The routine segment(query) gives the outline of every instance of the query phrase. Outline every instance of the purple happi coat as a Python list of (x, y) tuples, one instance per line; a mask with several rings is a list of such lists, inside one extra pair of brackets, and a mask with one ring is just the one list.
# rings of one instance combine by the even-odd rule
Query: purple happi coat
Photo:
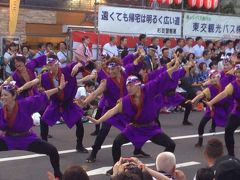
[[(216, 125), (217, 126), (221, 127), (225, 127), (229, 113), (231, 112), (232, 107), (232, 103), (226, 98), (221, 101), (215, 104), (214, 105), (213, 112), (211, 112), (208, 106), (205, 112), (204, 116), (208, 117), (212, 117)], [(210, 94), (210, 99), (208, 100), (211, 100), (219, 94), (224, 88), (220, 85), (221, 86), (211, 85), (208, 87)]]
[[(44, 67), (42, 66), (46, 65), (46, 61), (47, 57), (44, 55), (41, 56), (35, 59), (32, 59), (28, 62), (27, 62), (25, 66), (26, 66), (27, 71), (30, 78), (30, 81), (36, 78), (36, 76), (34, 72), (34, 69), (38, 67)], [(36, 86), (34, 86), (20, 93), (17, 98), (20, 99), (26, 97), (35, 95), (39, 93)], [(16, 86), (19, 87), (23, 86), (26, 82), (23, 78), (18, 70), (15, 70), (13, 73), (12, 77), (15, 82), (16, 80)]]
[[(108, 76), (108, 75), (107, 71), (103, 68), (101, 70), (97, 72), (97, 82), (100, 84), (102, 80), (106, 79)], [(98, 107), (102, 109), (104, 108), (104, 104), (105, 98), (103, 94), (98, 104)]]
[(162, 95), (160, 92), (156, 98), (156, 101), (159, 107), (159, 109), (163, 107), (177, 106), (178, 105), (182, 103), (185, 99), (183, 96), (176, 92), (176, 89), (178, 85), (178, 81), (185, 76), (186, 72), (187, 71), (183, 68), (182, 68), (174, 72), (173, 73), (171, 79), (169, 80), (165, 86), (161, 86), (162, 90)]
[[(210, 111), (209, 107), (207, 107), (206, 111), (204, 115), (204, 116), (208, 117), (212, 117), (216, 125), (217, 126), (221, 127), (225, 127), (229, 114), (232, 110), (234, 106), (234, 102), (233, 97), (227, 97), (215, 104), (214, 104), (213, 108), (214, 106), (213, 112)], [(208, 87), (210, 94), (210, 99), (208, 100), (211, 100), (216, 97), (219, 93), (223, 91), (228, 84), (232, 82), (235, 78), (235, 76), (234, 75), (221, 73), (220, 86), (213, 85), (209, 85)]]
[(159, 126), (156, 122), (158, 118), (158, 111), (159, 109), (155, 102), (155, 96), (159, 93), (161, 93), (161, 87), (167, 85), (167, 83), (170, 79), (168, 72), (162, 73), (156, 78), (143, 86), (141, 90), (141, 101), (140, 106), (135, 105), (134, 101), (132, 96), (128, 95), (122, 98), (122, 110), (121, 114), (123, 114), (127, 117), (123, 119), (128, 125), (121, 131), (133, 144), (137, 149), (141, 148), (146, 141), (150, 139), (154, 136), (162, 132), (161, 128)]
[[(140, 71), (141, 67), (140, 65), (135, 65), (133, 63), (126, 65), (124, 70), (121, 73), (121, 79), (119, 83), (116, 79), (109, 77), (107, 77), (106, 82), (106, 89), (103, 94), (104, 94), (105, 99), (104, 104), (103, 114), (104, 114), (109, 110), (114, 107), (119, 99), (127, 95), (126, 82), (127, 77), (131, 74), (133, 73), (137, 73)], [(120, 120), (125, 116), (121, 114), (118, 115), (113, 117), (107, 120), (106, 123), (108, 123), (112, 125), (121, 130), (125, 128), (126, 125), (124, 121)]]
[(123, 58), (122, 61), (124, 66), (125, 66), (134, 62), (134, 61), (137, 57), (137, 55), (133, 54), (129, 54)]
[[(59, 68), (58, 73), (58, 77), (60, 80), (61, 74), (64, 74), (65, 80), (66, 81), (68, 82), (65, 87), (63, 91), (57, 94), (53, 95), (50, 99), (50, 103), (45, 111), (43, 115), (43, 119), (47, 124), (51, 126), (55, 125), (58, 120), (62, 117), (69, 128), (71, 128), (80, 120), (83, 115), (83, 110), (77, 105), (73, 102), (74, 100), (75, 95), (77, 91), (77, 84), (76, 77), (71, 77), (71, 72), (73, 68), (76, 64), (76, 62), (69, 64), (65, 67), (63, 68)], [(47, 72), (41, 75), (41, 84), (44, 89), (47, 90), (54, 88), (53, 78), (52, 77), (50, 72)]]
[(0, 130), (4, 132), (0, 135), (0, 139), (4, 141), (7, 144), (8, 150), (27, 150), (28, 146), (34, 141), (39, 139), (35, 133), (31, 130), (33, 123), (32, 114), (36, 112), (43, 111), (48, 103), (49, 102), (47, 97), (45, 93), (43, 93), (30, 97), (24, 98), (20, 100), (16, 100), (16, 102), (13, 113), (11, 117), (7, 117), (7, 112), (6, 107), (1, 108), (0, 111)]
[(167, 67), (165, 65), (160, 68), (149, 73), (148, 72), (147, 79), (144, 80), (144, 83), (146, 83), (152, 80), (153, 80), (162, 73), (166, 71), (167, 71)]

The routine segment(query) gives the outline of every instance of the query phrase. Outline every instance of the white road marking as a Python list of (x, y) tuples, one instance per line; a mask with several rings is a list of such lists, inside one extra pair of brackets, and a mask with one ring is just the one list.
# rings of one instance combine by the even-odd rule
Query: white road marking
[[(95, 169), (92, 170), (87, 172), (88, 175), (91, 176), (103, 174), (106, 174), (106, 171), (110, 170), (113, 167), (109, 166), (106, 166), (108, 167), (103, 167)], [(182, 163), (176, 165), (177, 168), (186, 167), (197, 165), (202, 164), (199, 162), (192, 161), (188, 162)], [(155, 163), (148, 163), (150, 164), (145, 164), (145, 165), (150, 167), (155, 166)]]
[[(19, 160), (35, 158), (40, 157), (46, 156), (47, 155), (35, 154), (29, 154), (31, 155), (16, 156), (12, 157), (0, 158), (0, 162), (12, 161)], [(188, 135), (182, 136), (170, 137), (174, 140), (178, 140), (194, 138), (198, 137), (198, 134), (193, 134), (195, 135)], [(70, 149), (72, 150), (67, 150), (59, 151), (59, 154), (65, 154), (74, 153), (77, 151), (74, 149)], [(207, 133), (203, 135), (205, 136), (211, 136), (218, 135), (222, 135), (224, 134), (223, 130), (222, 132), (212, 133)], [(103, 149), (111, 148), (113, 146), (111, 145), (103, 145), (102, 148)], [(126, 143), (128, 144), (124, 144), (124, 146), (128, 146), (133, 144), (131, 143)], [(240, 131), (240, 130), (236, 130), (235, 133), (239, 133)], [(91, 150), (91, 147), (86, 148), (89, 150)], [(148, 144), (151, 141), (147, 141)]]

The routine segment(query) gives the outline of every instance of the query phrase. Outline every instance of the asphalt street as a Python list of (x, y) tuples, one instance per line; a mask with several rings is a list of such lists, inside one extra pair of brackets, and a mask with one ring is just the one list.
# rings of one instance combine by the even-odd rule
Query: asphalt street
[[(104, 174), (112, 165), (111, 146), (114, 139), (119, 132), (118, 130), (112, 127), (110, 132), (104, 143), (102, 150), (98, 154), (96, 163), (85, 163), (85, 160), (89, 154), (83, 154), (75, 152), (76, 139), (75, 134), (75, 127), (71, 130), (67, 128), (65, 124), (60, 125), (56, 125), (50, 128), (50, 134), (54, 136), (48, 141), (57, 147), (60, 153), (60, 162), (62, 171), (71, 165), (78, 164), (82, 165), (90, 175), (90, 179), (95, 180), (106, 180), (110, 178)], [(176, 144), (175, 154), (177, 159), (177, 163), (180, 169), (184, 171), (188, 179), (192, 180), (198, 168), (207, 166), (203, 156), (203, 148), (195, 148), (194, 145), (197, 140), (197, 128), (203, 113), (193, 112), (190, 116), (190, 120), (193, 124), (193, 126), (182, 126), (181, 124), (183, 116), (183, 113), (175, 113), (167, 115), (160, 115), (161, 124), (165, 132), (175, 140)], [(49, 158), (45, 156), (41, 156), (27, 152), (19, 151), (0, 152), (0, 180), (47, 180), (46, 172), (52, 170), (50, 163)], [(144, 145), (143, 150), (151, 155), (151, 158), (140, 159), (145, 163), (154, 168), (155, 157), (165, 149), (150, 142)], [(90, 134), (94, 129), (94, 125), (89, 123), (84, 123), (85, 128), (84, 145), (90, 150), (95, 138), (94, 136), (90, 136)], [(223, 141), (224, 139), (223, 133), (224, 129), (222, 128), (217, 128), (217, 133), (207, 135), (204, 139), (204, 144), (206, 144), (207, 140), (214, 137), (218, 138)], [(122, 156), (128, 157), (132, 155), (134, 147), (130, 144), (122, 147)], [(240, 134), (236, 132), (235, 137), (236, 144), (235, 145), (236, 156), (240, 158)], [(208, 123), (204, 131), (208, 133), (211, 123)], [(39, 133), (39, 127), (33, 127), (35, 132)]]

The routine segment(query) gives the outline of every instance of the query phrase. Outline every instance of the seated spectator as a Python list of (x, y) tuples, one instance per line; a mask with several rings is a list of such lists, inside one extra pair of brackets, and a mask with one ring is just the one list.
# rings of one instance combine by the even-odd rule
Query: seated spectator
[[(120, 43), (117, 47), (118, 49), (118, 57), (119, 55), (122, 59), (123, 58), (129, 53), (127, 45), (128, 40), (127, 42), (127, 37), (123, 36), (121, 37), (120, 38)], [(123, 53), (124, 51), (124, 55)]]
[[(91, 93), (95, 90), (95, 82), (93, 81), (87, 81), (85, 82), (83, 87), (79, 87), (75, 96), (76, 99), (80, 99), (79, 98), (83, 100)], [(96, 101), (92, 101), (94, 102), (91, 102), (91, 104), (83, 108), (84, 112), (84, 114), (85, 116), (89, 115), (93, 115), (92, 114), (93, 111), (89, 112), (89, 110), (93, 109), (97, 106), (97, 102)], [(82, 117), (82, 121), (84, 122), (89, 120), (84, 117)]]
[(25, 44), (21, 46), (22, 55), (26, 58), (26, 62), (29, 62), (34, 56), (33, 51), (29, 49), (31, 48), (27, 45)]
[(203, 45), (202, 46), (203, 42), (203, 38), (201, 37), (196, 37), (196, 43), (193, 47), (194, 53), (196, 57), (197, 60), (201, 58), (202, 58), (204, 50), (205, 49)]
[(184, 52), (186, 56), (190, 53), (193, 53), (194, 55), (194, 50), (192, 46), (193, 44), (193, 39), (190, 37), (189, 36), (186, 40), (186, 44), (183, 48)]
[(92, 81), (88, 81), (84, 83), (84, 87), (79, 87), (76, 94), (75, 98), (78, 99), (80, 98), (85, 99), (88, 95), (94, 91), (95, 87), (95, 83)]
[(169, 48), (163, 48), (162, 51), (162, 58), (160, 58), (160, 63), (162, 66), (165, 65), (171, 61), (171, 59), (169, 57)]
[(164, 38), (163, 41), (163, 45), (162, 50), (163, 52), (163, 49), (168, 48), (169, 52), (168, 54), (168, 58), (170, 58), (170, 60), (173, 56), (173, 52), (171, 50), (171, 43), (172, 45), (171, 40), (170, 38)]
[(211, 62), (209, 65), (210, 70), (218, 70), (218, 63), (216, 62)]
[(159, 154), (156, 159), (156, 167), (157, 171), (161, 173), (167, 177), (171, 179), (182, 180), (186, 179), (186, 178), (183, 172), (179, 170), (176, 170), (176, 159), (174, 154), (170, 152), (163, 152)]
[(64, 41), (62, 42), (61, 42), (58, 44), (59, 50), (57, 54), (58, 58), (60, 62), (60, 65), (62, 68), (66, 66), (69, 58), (68, 59), (69, 55), (69, 52), (67, 50), (67, 45)]
[(143, 48), (146, 54), (147, 52), (147, 47), (146, 42), (147, 44), (147, 38), (146, 34), (140, 34), (138, 39), (140, 40), (136, 43), (134, 51), (136, 52), (139, 47)]
[(235, 50), (234, 49), (234, 42), (232, 40), (228, 40), (226, 43), (225, 51), (225, 55), (227, 55), (229, 52), (231, 55), (234, 54)]
[(178, 55), (179, 59), (182, 64), (186, 64), (187, 62), (186, 58), (185, 60), (185, 55), (182, 48), (177, 48), (175, 52), (176, 55)]
[[(82, 167), (78, 165), (73, 165), (75, 166), (72, 166), (65, 170), (64, 174), (63, 175), (62, 180), (90, 180), (90, 179), (86, 172)], [(54, 176), (51, 172), (48, 172), (48, 180), (56, 180)]]
[[(177, 51), (176, 50), (180, 48), (183, 49), (185, 45), (185, 39), (184, 38), (180, 38), (178, 39), (177, 40), (177, 45), (173, 48), (171, 50), (173, 54)], [(185, 53), (184, 54), (185, 56)], [(172, 58), (173, 58), (173, 57), (172, 56)]]
[(210, 168), (200, 168), (197, 172), (195, 180), (213, 180), (214, 178), (214, 173), (212, 169)]
[(156, 55), (155, 53), (156, 57), (156, 58), (160, 59), (160, 58), (162, 55), (161, 49), (159, 43), (159, 38), (157, 37), (153, 37), (151, 40), (151, 45), (158, 47), (157, 48)]
[(198, 82), (202, 83), (206, 81), (208, 78), (208, 73), (207, 64), (203, 62), (201, 63), (200, 63), (198, 67), (199, 71), (198, 76), (197, 75)]
[(149, 73), (156, 69), (158, 65), (157, 64), (155, 60), (155, 55), (157, 48), (156, 46), (148, 46), (148, 52), (146, 56), (145, 54), (144, 61), (147, 65), (148, 73)]
[[(187, 98), (185, 99), (190, 99), (194, 98), (197, 94), (201, 92), (202, 88), (201, 89), (202, 85), (201, 83), (198, 83), (198, 81), (195, 67), (194, 67), (190, 69), (189, 74), (189, 75), (181, 79), (181, 82), (180, 87), (184, 89), (186, 91), (186, 95), (183, 96)], [(187, 61), (194, 61), (195, 57), (195, 55), (191, 53), (189, 53), (186, 58)]]
[(208, 50), (204, 50), (203, 53), (203, 57), (197, 60), (197, 63), (198, 65), (203, 62), (207, 64), (207, 68), (209, 65), (212, 61), (210, 58), (211, 58), (211, 52)]

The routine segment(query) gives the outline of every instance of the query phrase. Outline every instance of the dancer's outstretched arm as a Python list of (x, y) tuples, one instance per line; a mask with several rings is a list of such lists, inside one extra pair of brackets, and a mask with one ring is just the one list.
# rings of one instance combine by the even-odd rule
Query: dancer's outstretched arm
[(89, 116), (87, 118), (92, 122), (96, 124), (99, 124), (107, 120), (113, 116), (121, 112), (122, 110), (122, 104), (120, 101), (116, 106), (109, 110), (98, 120), (96, 120), (96, 119)]

